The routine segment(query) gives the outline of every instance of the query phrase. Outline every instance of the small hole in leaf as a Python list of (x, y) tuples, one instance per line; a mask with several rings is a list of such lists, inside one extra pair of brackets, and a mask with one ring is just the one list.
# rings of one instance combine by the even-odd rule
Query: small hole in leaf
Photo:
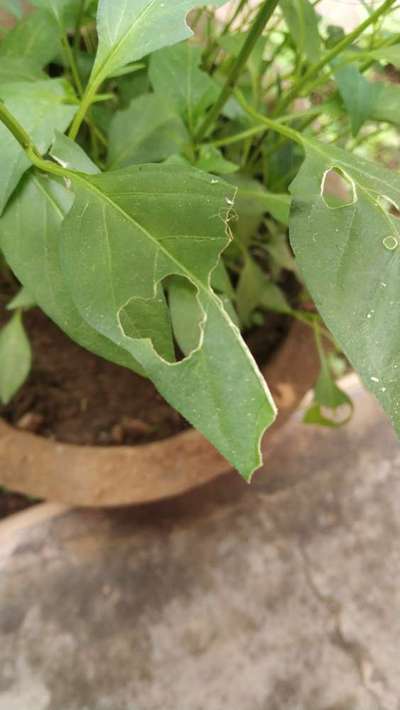
[(332, 209), (346, 207), (354, 204), (357, 200), (357, 195), (354, 181), (342, 170), (338, 167), (333, 167), (326, 171), (323, 177), (321, 185), (321, 196), (326, 206)]
[(395, 202), (395, 201), (390, 198), (386, 196), (381, 196), (377, 198), (378, 205), (381, 209), (386, 212), (387, 215), (391, 218), (400, 219), (400, 211), (399, 207)]
[(398, 246), (399, 242), (398, 238), (393, 235), (388, 235), (390, 236), (385, 237), (382, 242), (384, 246), (387, 250), (391, 251), (395, 250)]

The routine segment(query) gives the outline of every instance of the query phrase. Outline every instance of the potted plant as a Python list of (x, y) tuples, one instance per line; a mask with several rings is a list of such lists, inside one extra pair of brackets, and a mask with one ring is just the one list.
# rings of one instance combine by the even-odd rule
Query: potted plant
[[(0, 333), (0, 391), (3, 419), (0, 423), (0, 481), (16, 490), (72, 503), (105, 505), (150, 500), (186, 490), (234, 466), (247, 481), (261, 464), (261, 439), (281, 408), (282, 416), (295, 407), (308, 387), (315, 381), (314, 398), (305, 418), (308, 423), (338, 426), (351, 415), (351, 401), (335, 382), (348, 360), (398, 425), (400, 350), (397, 341), (400, 177), (377, 162), (367, 160), (379, 132), (398, 124), (400, 88), (388, 80), (387, 67), (400, 66), (400, 34), (391, 30), (395, 0), (383, 0), (352, 33), (321, 25), (316, 2), (284, 0), (230, 3), (224, 20), (218, 13), (225, 0), (213, 0), (196, 11), (197, 0), (33, 0), (34, 10), (3, 35), (0, 45), (0, 239), (3, 301), (9, 314)], [(90, 378), (92, 392), (100, 388), (101, 358), (113, 363), (99, 408), (104, 412), (134, 384), (139, 398), (141, 377), (165, 399), (194, 428), (179, 432), (187, 425), (178, 416), (170, 437), (136, 418), (112, 425), (113, 444), (126, 444), (134, 428), (139, 445), (81, 446), (56, 441), (50, 424), (36, 410), (23, 412), (18, 428), (13, 426), (32, 360), (28, 332), (42, 359), (53, 348), (52, 370), (76, 357), (62, 337), (37, 311), (39, 307), (71, 340), (98, 357), (84, 354), (67, 381), (80, 392)], [(245, 340), (267, 342), (270, 358), (263, 376)], [(75, 426), (82, 429), (80, 415), (74, 411)], [(61, 388), (56, 376), (48, 390)], [(19, 2), (7, 2), (18, 14)], [(43, 425), (51, 438), (39, 436)]]

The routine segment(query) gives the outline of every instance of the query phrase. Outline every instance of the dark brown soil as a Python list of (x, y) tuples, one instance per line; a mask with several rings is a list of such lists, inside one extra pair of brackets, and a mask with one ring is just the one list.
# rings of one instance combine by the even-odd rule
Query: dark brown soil
[(22, 495), (11, 493), (0, 488), (0, 520), (19, 512), (36, 504), (36, 502)]
[[(157, 392), (151, 382), (136, 375), (130, 371), (112, 364), (84, 350), (73, 342), (39, 310), (35, 309), (24, 316), (33, 351), (33, 366), (28, 381), (9, 405), (0, 409), (0, 415), (16, 426), (59, 441), (83, 445), (129, 445), (163, 439), (182, 431), (190, 425), (169, 406)], [(280, 342), (287, 329), (286, 319), (273, 315), (266, 326), (251, 333), (248, 338), (249, 344), (257, 360), (263, 363)], [(5, 319), (3, 310), (0, 320)]]

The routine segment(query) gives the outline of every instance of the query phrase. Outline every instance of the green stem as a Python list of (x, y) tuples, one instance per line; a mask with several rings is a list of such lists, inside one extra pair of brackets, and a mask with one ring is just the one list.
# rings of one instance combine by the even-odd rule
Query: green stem
[(32, 164), (44, 171), (58, 176), (65, 177), (71, 176), (72, 172), (65, 169), (53, 162), (42, 158), (38, 150), (33, 143), (31, 138), (22, 126), (13, 115), (9, 112), (4, 103), (0, 102), (0, 122), (4, 124), (18, 142), (25, 152)]
[(77, 136), (82, 123), (85, 119), (87, 113), (94, 100), (98, 87), (99, 89), (100, 81), (95, 81), (88, 86), (82, 98), (82, 100), (78, 110), (75, 116), (68, 134), (71, 139), (75, 140)]
[(289, 92), (278, 105), (275, 113), (278, 113), (288, 107), (294, 99), (298, 96), (308, 83), (318, 76), (323, 69), (328, 65), (363, 33), (370, 25), (375, 23), (377, 19), (387, 11), (397, 0), (385, 0), (382, 5), (354, 30), (345, 37), (329, 51), (324, 54), (320, 61), (310, 67), (300, 80), (298, 80)]
[(8, 110), (5, 105), (5, 104), (0, 101), (0, 120), (7, 128), (18, 142), (23, 149), (26, 150), (32, 145), (32, 141), (29, 135), (21, 125), (15, 118)]
[(303, 146), (305, 141), (301, 133), (293, 129), (276, 119), (269, 118), (261, 114), (257, 111), (246, 101), (241, 93), (237, 89), (235, 92), (235, 96), (243, 109), (247, 114), (269, 129), (292, 141), (293, 141)]
[(81, 38), (81, 27), (85, 6), (85, 0), (80, 0), (80, 3), (77, 17), (75, 26), (74, 37), (73, 52), (75, 61), (76, 63), (80, 46)]
[(261, 35), (267, 23), (272, 15), (278, 4), (279, 0), (264, 0), (239, 54), (230, 71), (220, 94), (213, 107), (209, 112), (200, 126), (195, 139), (197, 143), (201, 142), (210, 128), (219, 116), (221, 111), (230, 97), (233, 91), (243, 69), (257, 41)]
[(72, 76), (79, 96), (82, 96), (83, 92), (83, 88), (78, 68), (76, 63), (74, 54), (68, 40), (68, 38), (65, 32), (63, 32), (62, 40), (62, 44), (65, 52), (68, 64), (71, 70)]

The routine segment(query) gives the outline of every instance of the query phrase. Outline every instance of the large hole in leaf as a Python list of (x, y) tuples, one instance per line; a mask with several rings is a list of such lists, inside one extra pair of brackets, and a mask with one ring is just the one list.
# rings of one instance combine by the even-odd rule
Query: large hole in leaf
[(204, 314), (197, 299), (197, 289), (187, 278), (176, 276), (168, 276), (158, 287), (156, 295), (149, 299), (133, 298), (125, 304), (119, 313), (119, 321), (124, 334), (133, 339), (150, 339), (154, 348), (160, 357), (171, 364), (182, 360), (198, 347), (201, 341)]
[(173, 341), (176, 361), (180, 361), (186, 357), (192, 352), (198, 348), (201, 341), (204, 318), (204, 314), (197, 299), (197, 289), (187, 278), (179, 276), (172, 276), (164, 280), (164, 286), (168, 302), (171, 321)]
[(354, 181), (339, 167), (334, 166), (324, 173), (321, 185), (321, 195), (326, 206), (332, 209), (346, 207), (354, 204), (357, 200), (357, 195)]

